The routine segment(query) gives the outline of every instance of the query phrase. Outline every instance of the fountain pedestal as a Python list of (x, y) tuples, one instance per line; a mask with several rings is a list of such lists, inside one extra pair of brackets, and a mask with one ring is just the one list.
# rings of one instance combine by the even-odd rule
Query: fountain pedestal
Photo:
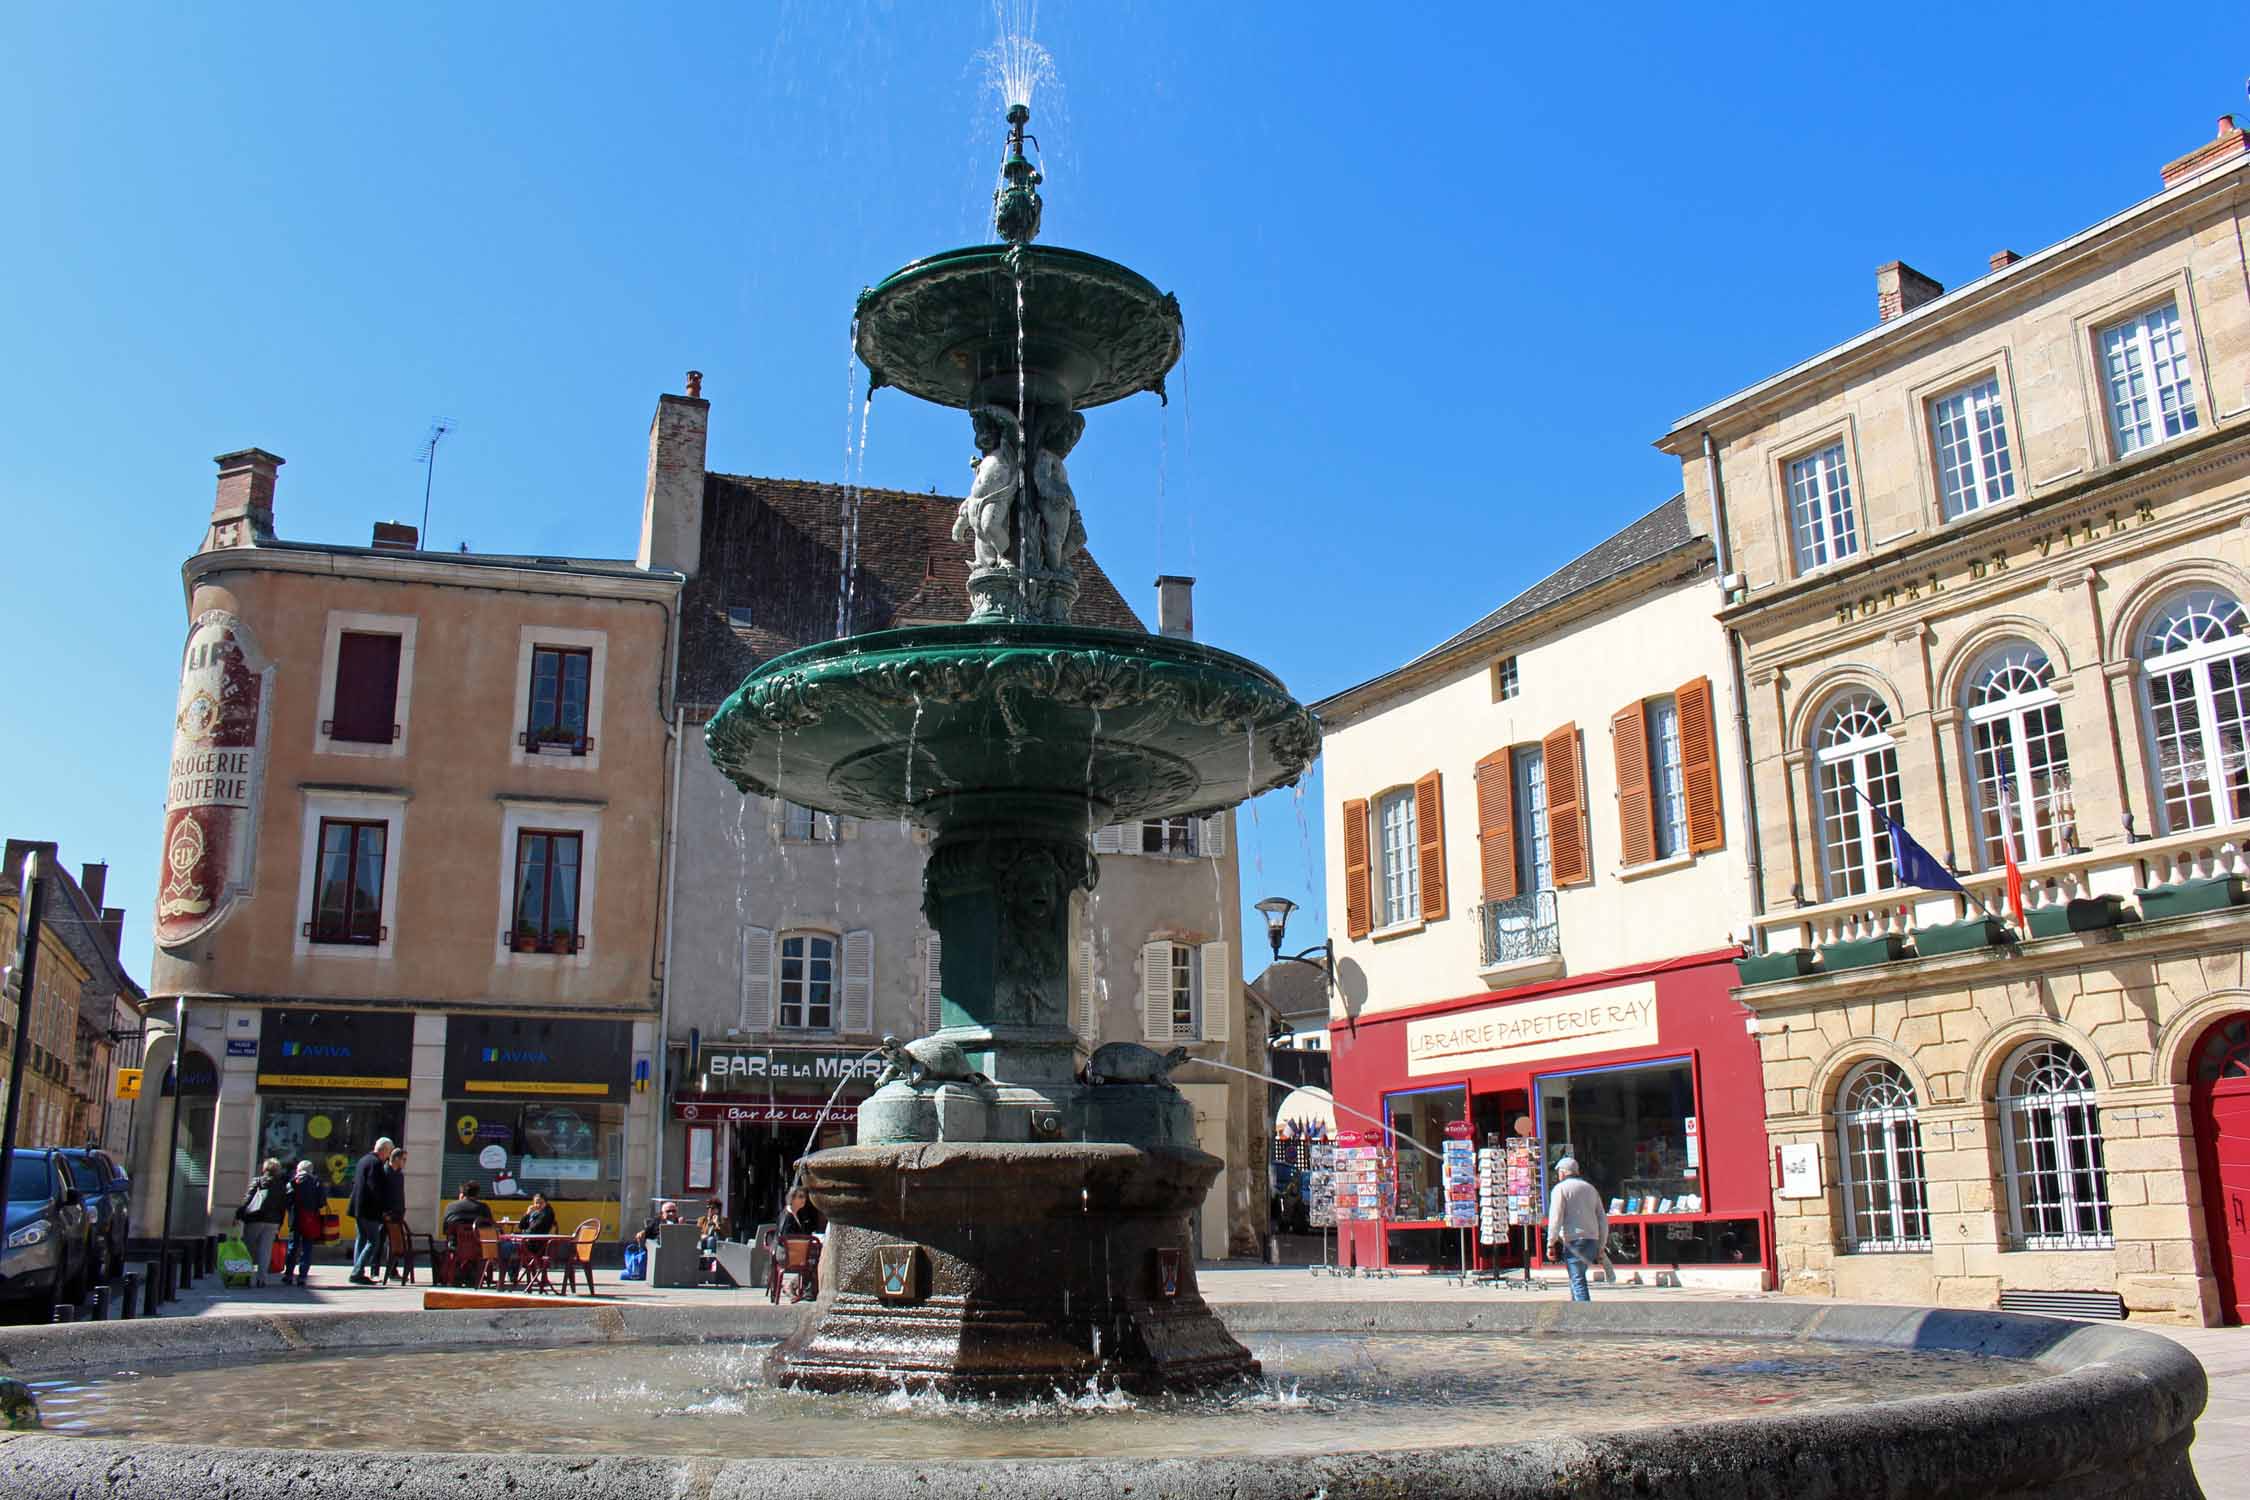
[(1192, 1148), (1082, 1144), (944, 1143), (836, 1148), (806, 1159), (804, 1183), (832, 1218), (815, 1320), (769, 1356), (768, 1379), (822, 1390), (932, 1388), (952, 1393), (1075, 1391), (1091, 1377), (1136, 1390), (1195, 1386), (1256, 1374), (1258, 1364), (1204, 1303), (1197, 1288), (1188, 1217), (1222, 1169), (1220, 1159)]

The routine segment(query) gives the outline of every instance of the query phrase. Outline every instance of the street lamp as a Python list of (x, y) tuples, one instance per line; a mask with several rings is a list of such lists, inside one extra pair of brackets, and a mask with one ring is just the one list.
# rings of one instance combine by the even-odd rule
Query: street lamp
[(1296, 954), (1285, 955), (1281, 953), (1287, 921), (1298, 905), (1288, 898), (1275, 896), (1255, 902), (1253, 907), (1264, 915), (1274, 962), (1304, 963), (1322, 973), (1326, 993), (1334, 993), (1335, 978), (1332, 940), (1326, 939), (1316, 946), (1308, 947)]

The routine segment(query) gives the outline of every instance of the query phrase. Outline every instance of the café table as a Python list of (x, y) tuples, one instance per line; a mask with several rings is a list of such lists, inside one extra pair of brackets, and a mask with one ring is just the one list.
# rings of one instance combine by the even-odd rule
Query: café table
[(504, 1232), (500, 1238), (503, 1245), (516, 1247), (515, 1274), (525, 1283), (525, 1290), (548, 1293), (556, 1291), (550, 1276), (550, 1269), (554, 1258), (574, 1243), (574, 1236), (563, 1234), (537, 1234), (529, 1235)]

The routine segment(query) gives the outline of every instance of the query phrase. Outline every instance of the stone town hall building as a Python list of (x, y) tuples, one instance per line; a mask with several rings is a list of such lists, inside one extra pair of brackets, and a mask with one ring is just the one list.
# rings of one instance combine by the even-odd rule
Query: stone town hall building
[[(2141, 1314), (2234, 1323), (2249, 1306), (2250, 1094), (2250, 906), (2244, 905), (2250, 774), (2250, 142), (2225, 119), (2215, 140), (2164, 168), (2162, 191), (2035, 255), (1994, 254), (1989, 272), (1951, 291), (1899, 263), (1879, 273), (1880, 326), (1683, 418), (1658, 444), (1680, 458), (1693, 525), (1716, 539), (1752, 735), (1758, 941), (1736, 996), (1754, 1013), (1777, 1161), (1777, 1239), (1784, 1290), (1981, 1306), (2024, 1294), (2085, 1293)], [(1878, 806), (2002, 915), (2006, 842), (2023, 869), (2029, 931), (2006, 935), (1952, 893), (1903, 885)]]

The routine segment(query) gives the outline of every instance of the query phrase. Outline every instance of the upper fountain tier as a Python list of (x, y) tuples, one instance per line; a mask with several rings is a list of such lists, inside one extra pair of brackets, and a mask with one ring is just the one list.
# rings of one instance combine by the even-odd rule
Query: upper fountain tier
[(856, 351), (871, 373), (871, 388), (890, 385), (934, 403), (961, 409), (988, 405), (1012, 411), (1028, 403), (1080, 411), (1149, 390), (1163, 396), (1165, 376), (1181, 356), (1185, 340), (1178, 301), (1129, 268), (1080, 251), (1034, 245), (1043, 206), (1037, 189), (1042, 177), (1023, 152), (1028, 111), (1019, 104), (1007, 114), (1011, 129), (1001, 187), (995, 191), (994, 223), (1001, 243), (960, 248), (914, 261), (859, 296)]

